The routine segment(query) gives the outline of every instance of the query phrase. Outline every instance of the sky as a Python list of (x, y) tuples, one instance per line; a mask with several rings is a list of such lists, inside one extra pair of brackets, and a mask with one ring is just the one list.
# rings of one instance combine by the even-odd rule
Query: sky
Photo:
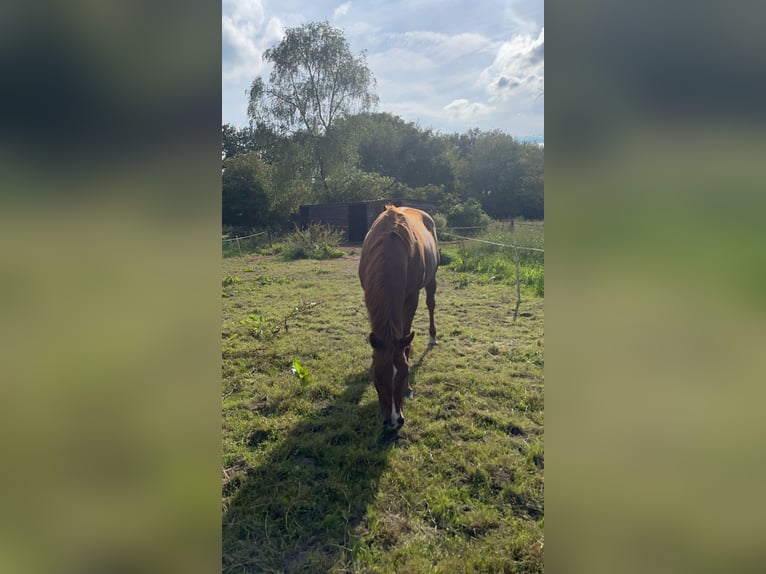
[(367, 64), (376, 80), (375, 93), (379, 96), (378, 112), (388, 112), (423, 128), (443, 133), (465, 132), (474, 127), (486, 131), (498, 129), (516, 138), (542, 138), (544, 132), (544, 0), (412, 0), (376, 1), (368, 0), (223, 0), (222, 38), (222, 122), (241, 127), (247, 126), (247, 90), (258, 75), (267, 81), (272, 67), (262, 59), (263, 51), (279, 42), (286, 29), (314, 21), (326, 21), (343, 31), (352, 53), (366, 52)]

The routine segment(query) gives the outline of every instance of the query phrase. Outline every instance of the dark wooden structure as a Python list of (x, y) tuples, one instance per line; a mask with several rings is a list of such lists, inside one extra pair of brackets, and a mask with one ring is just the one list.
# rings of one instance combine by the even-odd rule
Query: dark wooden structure
[(427, 212), (432, 215), (435, 213), (435, 205), (430, 202), (406, 199), (394, 199), (390, 200), (375, 200), (356, 202), (333, 203), (309, 205), (301, 205), (299, 209), (299, 226), (305, 227), (313, 223), (317, 223), (341, 229), (346, 232), (346, 237), (349, 242), (362, 242), (371, 225), (379, 214), (384, 211), (386, 203), (391, 203), (399, 207), (404, 206), (417, 208)]

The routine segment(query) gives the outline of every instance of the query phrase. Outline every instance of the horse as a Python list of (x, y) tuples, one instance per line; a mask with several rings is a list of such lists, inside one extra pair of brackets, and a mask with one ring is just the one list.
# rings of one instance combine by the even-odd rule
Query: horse
[(372, 330), (367, 339), (373, 350), (372, 371), (384, 429), (397, 431), (404, 423), (402, 405), (404, 394), (412, 398), (412, 390), (409, 384), (409, 368), (410, 346), (414, 336), (411, 326), (418, 305), (420, 290), (425, 287), (429, 321), (430, 345), (436, 344), (436, 332), (434, 319), (436, 276), (440, 255), (434, 221), (429, 214), (418, 209), (387, 204), (384, 211), (377, 217), (365, 237), (361, 252), (358, 273)]

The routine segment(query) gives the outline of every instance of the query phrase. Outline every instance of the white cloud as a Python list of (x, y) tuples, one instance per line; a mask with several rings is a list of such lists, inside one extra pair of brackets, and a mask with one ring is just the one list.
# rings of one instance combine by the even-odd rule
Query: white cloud
[(347, 14), (350, 8), (351, 8), (352, 2), (348, 1), (341, 5), (336, 8), (333, 14), (333, 19), (336, 19)]
[[(368, 59), (374, 71), (383, 70), (393, 72), (393, 76), (399, 78), (406, 77), (423, 78), (422, 73), (427, 71), (433, 74), (438, 74), (443, 78), (457, 78), (470, 66), (456, 65), (455, 60), (472, 56), (479, 52), (487, 50), (493, 44), (490, 40), (478, 34), (467, 33), (454, 35), (423, 31), (398, 34), (385, 34), (385, 43), (380, 50), (371, 54)], [(436, 71), (441, 68), (448, 68), (448, 74)]]
[(487, 115), (493, 111), (491, 107), (478, 102), (470, 102), (466, 99), (455, 99), (449, 104), (444, 106), (443, 110), (450, 121), (464, 122), (474, 120), (477, 118)]
[(444, 130), (489, 129), (500, 128), (516, 135), (542, 134), (544, 100), (541, 94), (544, 84), (544, 57), (543, 0), (492, 0), (494, 9), (478, 11), (468, 3), (455, 4), (455, 10), (446, 10), (433, 0), (377, 3), (348, 0), (279, 0), (223, 0), (223, 120), (239, 125), (246, 121), (246, 92), (253, 78), (269, 74), (272, 65), (262, 60), (263, 51), (279, 42), (286, 28), (307, 22), (329, 20), (342, 29), (354, 53), (366, 52), (367, 62), (377, 81), (375, 91), (380, 98), (379, 111), (386, 111), (423, 126)]
[(423, 101), (427, 98), (432, 107), (432, 115), (442, 109), (444, 102), (456, 99), (445, 94), (457, 89), (461, 97), (472, 97), (464, 92), (467, 87), (472, 92), (476, 89), (483, 90), (483, 86), (477, 83), (476, 64), (487, 57), (475, 57), (478, 53), (487, 51), (493, 45), (490, 40), (478, 34), (467, 33), (454, 35), (423, 31), (395, 34), (384, 34), (385, 45), (368, 55), (368, 63), (376, 76), (381, 98), (389, 102), (393, 99), (399, 100), (403, 94), (401, 87), (405, 86), (409, 98)]
[(224, 82), (235, 82), (245, 79), (252, 79), (259, 74), (263, 68), (262, 54), (265, 49), (281, 38), (283, 31), (283, 26), (278, 18), (272, 17), (267, 19), (261, 0), (224, 0), (222, 20), (222, 46), (223, 50), (222, 69), (222, 78)]
[(447, 61), (476, 53), (486, 49), (493, 43), (489, 39), (479, 34), (471, 33), (463, 33), (454, 35), (425, 31), (416, 31), (402, 33), (395, 41), (407, 47), (426, 53), (439, 63), (443, 65)]
[(481, 75), (481, 80), (490, 96), (490, 102), (497, 99), (504, 100), (524, 93), (537, 96), (544, 90), (544, 28), (541, 28), (538, 37), (534, 38), (530, 35), (516, 35), (509, 41), (502, 44), (492, 65), (484, 70)]
[(411, 76), (418, 72), (427, 71), (431, 71), (434, 66), (433, 60), (424, 54), (395, 47), (385, 51), (368, 56), (368, 64), (376, 71), (383, 71), (395, 78), (400, 78), (402, 75), (407, 76)]
[(236, 20), (244, 19), (254, 21), (261, 21), (265, 19), (265, 11), (262, 0), (223, 0), (222, 4), (223, 12), (231, 14)]

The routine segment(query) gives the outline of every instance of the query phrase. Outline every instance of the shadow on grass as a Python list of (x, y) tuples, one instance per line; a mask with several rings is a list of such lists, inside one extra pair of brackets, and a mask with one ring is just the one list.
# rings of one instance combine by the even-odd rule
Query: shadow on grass
[(435, 346), (430, 344), (429, 344), (418, 358), (416, 362), (411, 362), (409, 370), (409, 382), (413, 390), (413, 398), (409, 400), (415, 400), (418, 394), (417, 383), (417, 378), (418, 372), (427, 356)]
[(426, 357), (437, 344), (429, 344), (423, 352), (415, 363), (410, 365), (410, 370), (412, 374), (412, 371), (417, 372), (422, 365)]
[(387, 464), (388, 452), (396, 441), (381, 433), (377, 400), (364, 405), (358, 404), (370, 384), (369, 373), (366, 371), (346, 378), (344, 394), (297, 424), (264, 464), (251, 470), (240, 487), (223, 519), (222, 530), (223, 572), (325, 572), (350, 555), (357, 539), (356, 528), (365, 517), (367, 507), (376, 494), (380, 477)]

